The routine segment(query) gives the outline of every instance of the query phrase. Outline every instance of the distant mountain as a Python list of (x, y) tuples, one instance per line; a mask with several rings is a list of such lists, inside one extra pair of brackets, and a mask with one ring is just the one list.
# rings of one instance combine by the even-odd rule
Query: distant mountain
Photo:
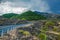
[(10, 18), (19, 14), (11, 13), (7, 13), (2, 15), (4, 18)]
[(42, 15), (46, 17), (48, 18), (46, 19), (54, 19), (59, 18), (60, 20), (60, 14), (51, 13), (41, 12), (35, 11), (35, 13)]
[(2, 15), (2, 16), (6, 18), (12, 19), (16, 18), (14, 19), (19, 19), (30, 20), (35, 20), (46, 19), (46, 17), (44, 17), (44, 16), (37, 13), (29, 10), (30, 11), (22, 12), (24, 13), (17, 15), (19, 14), (10, 13)]
[(30, 20), (34, 20), (47, 19), (60, 19), (60, 14), (49, 13), (43, 12), (34, 11), (29, 10), (25, 12), (24, 12), (21, 14), (9, 13), (2, 15), (4, 18), (15, 19), (19, 19)]
[(48, 13), (43, 12), (33, 11), (36, 13), (42, 15), (46, 17), (50, 14)]
[(28, 20), (35, 20), (46, 19), (46, 17), (45, 17), (42, 15), (41, 15), (29, 10), (30, 11), (27, 11), (17, 16), (11, 18), (15, 18)]

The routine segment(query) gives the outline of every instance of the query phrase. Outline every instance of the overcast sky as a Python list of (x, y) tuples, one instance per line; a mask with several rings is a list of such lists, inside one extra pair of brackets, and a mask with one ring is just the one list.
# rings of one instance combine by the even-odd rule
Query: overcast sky
[(31, 10), (43, 12), (56, 13), (60, 13), (60, 1), (58, 0), (0, 0), (0, 14), (9, 13), (11, 12), (16, 13), (22, 13), (24, 11)]

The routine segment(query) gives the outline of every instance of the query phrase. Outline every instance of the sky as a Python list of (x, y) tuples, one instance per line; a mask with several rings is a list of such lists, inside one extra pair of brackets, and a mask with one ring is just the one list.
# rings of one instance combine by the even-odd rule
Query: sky
[(60, 13), (60, 0), (0, 0), (0, 16), (2, 14), (9, 13), (13, 13), (11, 12), (15, 13), (20, 14), (25, 11), (29, 10), (42, 12), (55, 13)]

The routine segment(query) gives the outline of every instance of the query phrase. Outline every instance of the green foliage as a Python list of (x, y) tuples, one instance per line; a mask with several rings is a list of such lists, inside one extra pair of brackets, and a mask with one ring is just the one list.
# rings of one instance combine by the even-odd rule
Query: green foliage
[(19, 32), (24, 32), (24, 30), (19, 30)]
[(30, 35), (30, 32), (22, 30), (19, 30), (19, 32), (25, 35)]
[(20, 15), (21, 20), (23, 18), (25, 18), (27, 20), (38, 20), (45, 19), (47, 18), (41, 15), (31, 11), (28, 11), (23, 13)]
[(54, 26), (55, 24), (55, 23), (51, 21), (47, 21), (45, 24), (45, 26)]
[(24, 31), (23, 34), (25, 35), (29, 35), (31, 34), (27, 31)]
[(4, 13), (3, 17), (11, 19), (16, 19), (27, 20), (42, 20), (47, 18), (41, 15), (36, 13), (37, 12), (28, 11), (23, 13), (18, 15), (18, 14), (11, 13), (5, 14)]
[(14, 15), (16, 16), (13, 16), (9, 19), (20, 19), (20, 15)]
[(57, 40), (60, 40), (60, 35), (58, 35)]
[(20, 19), (23, 20), (27, 20), (24, 18)]
[(57, 31), (58, 29), (58, 27), (54, 27), (53, 30), (53, 31)]
[(49, 29), (48, 28), (46, 25), (43, 29), (42, 27), (42, 31), (45, 32)]
[(8, 13), (3, 15), (2, 16), (6, 18), (10, 18), (19, 14), (12, 13)]
[(51, 21), (46, 21), (46, 22), (43, 28), (41, 29), (45, 31), (49, 30), (49, 28), (52, 28), (55, 24), (55, 22)]
[(37, 36), (41, 39), (39, 40), (47, 40), (47, 35), (42, 33), (41, 33)]

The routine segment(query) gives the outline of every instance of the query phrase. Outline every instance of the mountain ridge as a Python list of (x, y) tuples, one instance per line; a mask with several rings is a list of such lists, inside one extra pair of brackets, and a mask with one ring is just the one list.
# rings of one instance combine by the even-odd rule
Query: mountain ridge
[[(7, 13), (7, 14), (2, 15), (3, 17), (5, 17), (5, 18), (22, 18), (22, 17), (25, 18), (26, 17), (26, 18), (28, 17), (31, 18), (31, 16), (34, 16), (32, 17), (32, 20), (35, 16), (38, 16), (36, 18), (39, 18), (39, 17), (43, 18), (42, 17), (46, 17), (47, 19), (51, 19), (51, 18), (53, 19), (53, 18), (57, 18), (57, 17), (60, 18), (60, 14), (54, 14), (54, 13), (38, 12), (38, 11), (31, 11), (31, 10), (29, 10), (20, 14), (16, 14), (16, 13)], [(24, 16), (26, 16), (24, 17)], [(29, 17), (30, 16), (30, 17)], [(39, 17), (38, 17), (39, 16)]]

